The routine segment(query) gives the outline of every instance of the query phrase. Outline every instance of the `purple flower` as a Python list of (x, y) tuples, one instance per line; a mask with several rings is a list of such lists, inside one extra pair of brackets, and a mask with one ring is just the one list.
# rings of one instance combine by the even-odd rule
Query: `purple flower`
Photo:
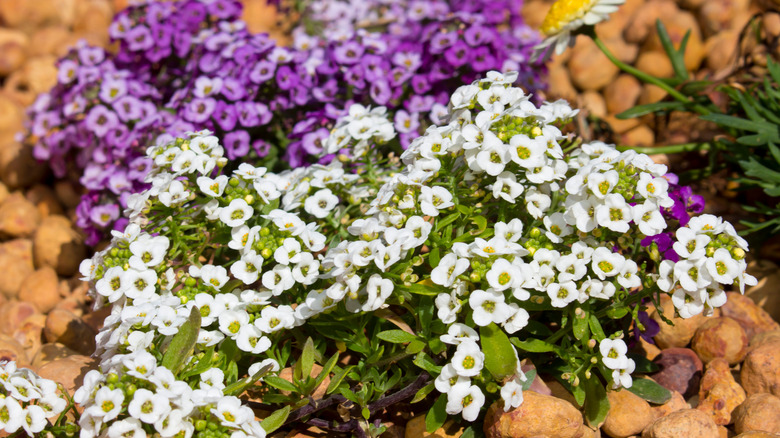
[(106, 204), (104, 205), (97, 205), (89, 212), (89, 216), (93, 223), (100, 227), (105, 227), (114, 221), (119, 217), (119, 206), (116, 204)]
[(435, 33), (431, 41), (430, 49), (431, 53), (436, 54), (442, 53), (446, 49), (450, 47), (458, 40), (458, 36), (456, 32)]
[(305, 134), (302, 139), (301, 142), (303, 148), (309, 155), (316, 155), (321, 153), (323, 149), (323, 142), (330, 136), (330, 131), (325, 128), (320, 128), (315, 131)]
[(341, 64), (350, 65), (359, 62), (360, 58), (364, 54), (364, 49), (361, 45), (354, 41), (349, 41), (336, 47), (333, 51), (333, 57), (335, 61)]
[(151, 32), (149, 28), (143, 25), (138, 25), (129, 30), (125, 35), (124, 39), (128, 44), (130, 51), (144, 51), (150, 49), (154, 46), (154, 40)]
[(117, 115), (104, 106), (102, 105), (97, 105), (90, 111), (85, 120), (87, 128), (99, 137), (105, 136), (108, 131), (116, 126), (118, 119)]
[(263, 158), (268, 155), (272, 145), (260, 139), (256, 139), (252, 144), (252, 147), (256, 153), (259, 158)]
[(210, 118), (216, 108), (216, 100), (212, 98), (195, 98), (186, 107), (184, 118), (189, 121), (195, 123), (202, 123)]
[(244, 156), (249, 152), (250, 142), (250, 136), (245, 130), (236, 130), (225, 135), (223, 142), (226, 152), (226, 154), (229, 159), (233, 159)]
[(277, 70), (276, 75), (276, 81), (279, 89), (284, 90), (289, 90), (296, 86), (299, 82), (297, 76), (288, 65), (283, 65)]
[(452, 66), (456, 67), (460, 67), (467, 63), (469, 59), (469, 48), (464, 42), (459, 40), (453, 46), (446, 50), (444, 54), (445, 58)]
[(126, 95), (114, 101), (112, 107), (121, 121), (126, 122), (139, 119), (143, 116), (143, 108), (140, 100), (133, 96)]
[(391, 97), (391, 91), (389, 85), (386, 81), (381, 80), (377, 80), (372, 83), (370, 89), (370, 95), (372, 99), (375, 103), (379, 105), (383, 105), (387, 104)]
[(634, 325), (634, 341), (638, 343), (640, 338), (651, 344), (654, 344), (654, 338), (660, 331), (660, 325), (644, 311), (637, 311), (637, 322), (643, 326), (644, 330), (639, 329), (638, 325)]
[(419, 127), (419, 117), (417, 113), (410, 114), (404, 110), (398, 110), (394, 118), (394, 125), (396, 130), (400, 133), (409, 133), (416, 132)]
[(249, 75), (249, 79), (256, 84), (260, 84), (265, 82), (274, 76), (276, 68), (276, 64), (268, 60), (263, 59), (257, 62), (252, 68)]
[(226, 131), (231, 131), (236, 125), (238, 118), (236, 113), (235, 106), (220, 100), (213, 117), (221, 128)]

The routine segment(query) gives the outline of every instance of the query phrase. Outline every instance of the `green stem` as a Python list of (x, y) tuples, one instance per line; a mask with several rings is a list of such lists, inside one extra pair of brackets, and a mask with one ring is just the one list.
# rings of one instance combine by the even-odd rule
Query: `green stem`
[(639, 70), (634, 67), (619, 60), (615, 56), (592, 30), (588, 34), (601, 51), (609, 58), (612, 63), (625, 72), (630, 74), (647, 83), (655, 85), (661, 88), (674, 98), (679, 101), (686, 104), (691, 104), (691, 108), (696, 112), (702, 115), (711, 113), (708, 109), (691, 101), (688, 96), (683, 94), (660, 79)]
[(703, 143), (694, 143), (685, 143), (673, 145), (655, 146), (646, 147), (622, 145), (615, 147), (620, 151), (633, 150), (638, 153), (649, 154), (673, 154), (697, 151), (710, 151), (713, 147), (712, 143), (707, 142)]

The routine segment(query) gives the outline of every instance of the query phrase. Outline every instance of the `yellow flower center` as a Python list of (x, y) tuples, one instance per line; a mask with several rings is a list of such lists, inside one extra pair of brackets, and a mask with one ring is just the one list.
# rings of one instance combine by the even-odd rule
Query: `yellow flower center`
[(570, 22), (585, 15), (590, 10), (592, 6), (597, 0), (560, 0), (554, 3), (544, 20), (540, 29), (543, 34), (549, 36), (557, 33)]

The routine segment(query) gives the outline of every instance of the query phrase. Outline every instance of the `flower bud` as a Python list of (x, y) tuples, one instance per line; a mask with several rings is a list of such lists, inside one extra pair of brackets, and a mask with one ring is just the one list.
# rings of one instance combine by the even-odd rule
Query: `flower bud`
[(215, 161), (218, 168), (224, 168), (228, 161), (226, 157), (221, 157)]
[[(597, 343), (597, 341), (596, 340), (591, 338), (588, 342), (588, 348), (592, 349), (596, 347)], [(591, 360), (595, 359), (595, 357), (591, 359)]]
[(584, 374), (587, 379), (590, 379), (592, 374), (590, 370), (586, 370)]
[(731, 250), (731, 255), (737, 260), (741, 260), (745, 258), (745, 251), (740, 248), (735, 246)]
[(473, 282), (478, 282), (482, 279), (481, 278), (480, 274), (476, 272), (472, 272), (469, 277), (469, 279)]
[(265, 259), (269, 259), (273, 254), (273, 252), (268, 248), (264, 248), (261, 252), (262, 257)]
[(253, 195), (249, 194), (245, 196), (244, 199), (247, 203), (251, 205), (254, 201), (255, 199)]
[(538, 126), (534, 126), (531, 130), (531, 136), (532, 138), (536, 137), (541, 136), (543, 132), (542, 131)]
[(540, 237), (542, 233), (540, 229), (537, 227), (535, 227), (530, 230), (529, 235), (532, 238), (538, 238)]

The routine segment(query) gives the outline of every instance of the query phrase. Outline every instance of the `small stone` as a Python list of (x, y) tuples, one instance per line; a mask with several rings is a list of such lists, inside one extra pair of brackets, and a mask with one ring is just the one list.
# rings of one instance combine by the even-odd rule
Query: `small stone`
[(37, 314), (28, 318), (14, 331), (12, 335), (24, 348), (29, 358), (34, 357), (40, 349), (42, 345), (42, 335), (45, 322), (45, 315)]
[(579, 410), (564, 400), (551, 396), (542, 395), (532, 391), (523, 391), (524, 401), (519, 407), (507, 412), (503, 411), (503, 401), (494, 402), (487, 411), (483, 427), (486, 438), (529, 438), (536, 437), (559, 438), (577, 438), (583, 425), (582, 415)]
[(37, 29), (32, 35), (30, 47), (30, 56), (48, 55), (63, 56), (67, 53), (67, 47), (62, 43), (71, 36), (71, 32), (67, 27), (60, 25), (52, 25)]
[(617, 114), (626, 111), (634, 106), (641, 92), (642, 88), (640, 82), (633, 76), (625, 73), (619, 75), (614, 81), (605, 87), (604, 91), (604, 95), (607, 111), (611, 114)]
[(672, 391), (677, 391), (687, 398), (696, 394), (703, 368), (702, 362), (693, 350), (685, 348), (670, 348), (662, 350), (660, 355), (653, 360), (660, 367), (659, 371), (651, 375), (652, 379), (662, 386)]
[(780, 434), (780, 398), (774, 395), (766, 393), (754, 394), (749, 397), (735, 409), (733, 414), (734, 420), (734, 428), (736, 433), (740, 434), (751, 431), (760, 431)]
[(47, 167), (40, 164), (32, 155), (32, 148), (23, 146), (20, 142), (15, 141), (11, 141), (0, 145), (0, 178), (9, 188), (13, 189), (27, 187), (42, 180), (46, 173)]
[(731, 29), (732, 18), (747, 11), (750, 5), (750, 0), (707, 0), (701, 7), (698, 12), (700, 24), (705, 35), (714, 35), (720, 32)]
[(658, 419), (649, 425), (642, 433), (642, 438), (711, 438), (719, 436), (717, 425), (713, 421), (706, 413), (693, 409), (686, 409), (673, 412), (666, 416)]
[(658, 102), (662, 100), (666, 97), (668, 93), (664, 90), (656, 85), (650, 84), (643, 84), (642, 91), (638, 100), (638, 104), (641, 105)]
[(638, 396), (627, 390), (621, 390), (619, 391), (610, 391), (606, 394), (610, 404), (610, 408), (604, 423), (601, 428), (607, 435), (613, 438), (624, 438), (641, 433), (643, 429), (655, 419), (654, 414), (648, 402)]
[(48, 314), (44, 331), (45, 339), (49, 342), (59, 342), (76, 351), (82, 354), (89, 355), (94, 353), (95, 349), (95, 333), (89, 325), (88, 325), (76, 315), (63, 309), (54, 309)]
[(602, 118), (607, 115), (607, 110), (604, 98), (600, 93), (593, 91), (587, 91), (582, 94), (580, 107), (588, 111), (588, 113), (597, 117)]
[(661, 309), (665, 317), (671, 320), (674, 324), (673, 326), (668, 324), (661, 319), (656, 309), (651, 316), (659, 325), (661, 331), (653, 338), (659, 348), (664, 349), (672, 347), (685, 347), (690, 342), (699, 326), (703, 324), (708, 318), (700, 314), (687, 319), (675, 316), (675, 309), (671, 299), (662, 294)]
[(57, 77), (58, 71), (56, 66), (57, 58), (51, 55), (31, 58), (24, 65), (21, 70), (24, 74), (31, 91), (36, 94), (47, 92), (57, 84)]
[(623, 119), (617, 119), (614, 115), (610, 115), (606, 117), (605, 116), (604, 121), (607, 122), (614, 132), (618, 134), (621, 134), (637, 126), (639, 126), (640, 122), (639, 118), (634, 118), (622, 120)]
[(569, 73), (566, 67), (562, 65), (552, 65), (548, 71), (548, 86), (547, 95), (549, 96), (549, 100), (564, 99), (568, 101), (575, 101), (577, 97), (577, 91), (572, 83)]
[(1, 181), (0, 184), (0, 204), (1, 204), (8, 198), (10, 194), (6, 186)]
[(78, 270), (79, 264), (86, 256), (86, 248), (84, 244), (82, 235), (76, 231), (65, 217), (56, 215), (44, 218), (34, 237), (34, 248), (35, 262), (37, 266), (51, 266), (59, 275), (66, 276), (74, 275)]
[(706, 55), (706, 64), (708, 68), (715, 72), (722, 70), (732, 65), (736, 58), (735, 57), (739, 35), (739, 32), (736, 28), (731, 30), (725, 30), (714, 35), (707, 39), (704, 44)]
[(650, 406), (653, 411), (655, 418), (659, 418), (668, 415), (673, 412), (686, 409), (690, 409), (691, 407), (686, 401), (682, 394), (676, 391), (671, 391), (671, 398), (665, 404), (654, 406)]
[(636, 63), (635, 67), (641, 71), (654, 76), (662, 78), (672, 77), (674, 74), (674, 69), (668, 57), (665, 52), (658, 51), (652, 50), (654, 51), (644, 51), (639, 57)]
[(24, 281), (18, 295), (20, 300), (32, 303), (41, 313), (47, 313), (56, 306), (60, 300), (59, 285), (59, 280), (55, 271), (49, 267), (42, 267), (28, 276)]
[(464, 428), (458, 426), (458, 423), (452, 420), (447, 421), (438, 429), (432, 433), (426, 432), (425, 415), (419, 415), (409, 420), (406, 425), (404, 433), (404, 438), (457, 438), (462, 435)]
[(655, 32), (655, 23), (657, 19), (674, 15), (680, 12), (677, 6), (672, 0), (652, 0), (646, 2), (636, 10), (624, 30), (623, 35), (627, 42), (642, 44), (650, 34)]
[(551, 395), (564, 400), (575, 406), (577, 406), (576, 400), (571, 392), (555, 379), (550, 379), (544, 383), (550, 389)]
[(729, 364), (733, 365), (742, 361), (747, 353), (748, 341), (747, 336), (744, 330), (736, 320), (728, 317), (720, 317), (718, 318), (711, 318), (699, 327), (692, 341), (692, 348), (699, 356), (703, 362), (707, 363), (716, 358), (724, 358)]
[(24, 324), (24, 322), (38, 313), (36, 308), (29, 303), (14, 300), (4, 304), (2, 308), (0, 308), (0, 333), (11, 335), (20, 327)]
[[(704, 58), (705, 53), (701, 30), (695, 16), (689, 12), (685, 11), (681, 11), (670, 16), (661, 16), (660, 18), (666, 28), (669, 37), (674, 47), (679, 49), (680, 44), (686, 33), (690, 32), (684, 55), (684, 59), (685, 67), (690, 71), (696, 71)], [(654, 22), (649, 36), (642, 49), (663, 52), (664, 49), (656, 30)]]
[(772, 331), (764, 332), (756, 335), (752, 338), (748, 347), (748, 353), (753, 350), (764, 344), (773, 342), (780, 341), (780, 330), (774, 330)]
[(748, 396), (759, 393), (770, 393), (776, 396), (780, 396), (780, 343), (779, 341), (765, 343), (754, 349), (747, 355), (741, 369), (740, 376), (741, 383)]
[(263, 0), (242, 0), (243, 9), (242, 20), (246, 22), (247, 28), (251, 33), (268, 33), (270, 37), (276, 41), (277, 45), (282, 47), (288, 45), (291, 41), (288, 33), (279, 25), (280, 17), (278, 10), (275, 6)]
[(622, 144), (634, 146), (653, 146), (655, 143), (655, 133), (649, 126), (642, 124), (624, 133), (620, 136)]
[(72, 182), (67, 180), (59, 180), (54, 185), (54, 189), (61, 204), (68, 208), (74, 208), (78, 206), (81, 201), (81, 191), (83, 190)]
[(88, 356), (80, 355), (75, 355), (64, 358), (55, 360), (45, 364), (38, 368), (37, 373), (42, 377), (62, 384), (67, 392), (72, 396), (76, 389), (82, 386), (84, 376), (91, 370), (98, 368), (97, 360)]
[(717, 358), (708, 363), (704, 376), (702, 377), (701, 384), (699, 391), (699, 402), (697, 409), (709, 414), (717, 425), (727, 425), (731, 423), (732, 413), (736, 407), (740, 405), (746, 398), (745, 392), (733, 378), (728, 362), (722, 358)]
[(23, 129), (24, 111), (24, 107), (12, 99), (13, 98), (5, 93), (0, 93), (0, 114), (4, 114), (0, 119), (0, 142), (5, 143), (12, 141), (16, 133)]
[(55, 192), (48, 186), (42, 184), (38, 184), (27, 190), (26, 197), (29, 201), (35, 205), (39, 212), (42, 218), (54, 214), (63, 215), (64, 211), (58, 200)]
[(0, 77), (6, 76), (18, 69), (25, 63), (27, 55), (27, 46), (13, 41), (2, 43), (0, 43)]
[(27, 366), (29, 362), (24, 346), (11, 336), (3, 334), (0, 334), (0, 362), (7, 361), (16, 361), (19, 366)]
[(0, 233), (13, 237), (26, 237), (31, 236), (40, 223), (41, 219), (40, 214), (34, 204), (29, 201), (20, 193), (12, 193), (0, 206)]
[(780, 434), (776, 434), (762, 431), (750, 431), (738, 435), (733, 438), (780, 438)]
[(27, 239), (16, 239), (0, 244), (0, 264), (3, 268), (3, 280), (0, 284), (0, 293), (4, 294), (7, 298), (15, 298), (18, 293), (25, 278), (31, 274), (34, 270), (33, 263), (32, 242)]
[(573, 84), (580, 90), (599, 90), (612, 82), (619, 70), (601, 51), (590, 39), (582, 39), (582, 46), (572, 53), (568, 66)]
[(30, 362), (33, 368), (38, 368), (43, 365), (58, 359), (60, 359), (79, 354), (75, 351), (60, 343), (43, 343)]
[(729, 292), (727, 295), (728, 301), (721, 308), (722, 315), (735, 319), (744, 329), (749, 340), (758, 333), (780, 329), (780, 324), (773, 320), (769, 314), (757, 305), (751, 299), (736, 292)]
[(780, 321), (780, 271), (776, 265), (772, 264), (773, 266), (772, 272), (770, 272), (765, 275), (758, 275), (759, 280), (758, 284), (746, 290), (745, 296), (749, 297), (757, 305), (761, 308), (775, 321)]

